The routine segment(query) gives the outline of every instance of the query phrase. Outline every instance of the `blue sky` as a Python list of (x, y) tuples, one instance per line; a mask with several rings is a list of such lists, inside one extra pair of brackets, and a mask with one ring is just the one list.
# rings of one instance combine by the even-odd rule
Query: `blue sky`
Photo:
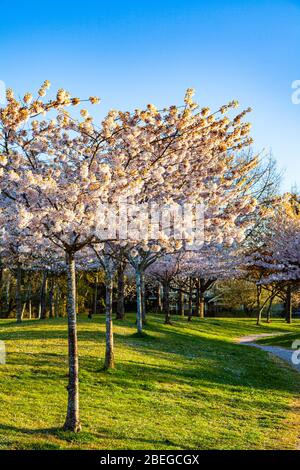
[(151, 102), (160, 107), (170, 104), (181, 104), (184, 91), (189, 86), (197, 89), (197, 102), (215, 108), (231, 99), (238, 99), (242, 108), (252, 106), (253, 111), (249, 119), (253, 123), (252, 134), (255, 140), (254, 150), (271, 150), (280, 167), (286, 170), (282, 188), (288, 191), (293, 184), (300, 186), (300, 150), (299, 145), (300, 107), (291, 102), (291, 83), (300, 78), (300, 1), (237, 1), (155, 0), (91, 1), (78, 2), (52, 0), (48, 2), (25, 1), (1, 2), (0, 45), (1, 70), (0, 79), (20, 93), (33, 90), (48, 78), (54, 88), (63, 86), (77, 96), (99, 95), (103, 101), (96, 113), (99, 120), (109, 108), (133, 109)]

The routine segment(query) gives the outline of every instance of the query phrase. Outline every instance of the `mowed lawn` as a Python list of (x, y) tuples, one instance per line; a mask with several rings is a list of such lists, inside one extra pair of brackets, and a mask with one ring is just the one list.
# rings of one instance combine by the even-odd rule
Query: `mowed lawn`
[(247, 449), (294, 449), (299, 447), (300, 421), (300, 374), (279, 360), (258, 349), (236, 344), (234, 339), (243, 335), (279, 331), (290, 331), (300, 335), (300, 321), (287, 326), (282, 319), (257, 328), (253, 319), (194, 319), (189, 323), (184, 319), (174, 318), (174, 325), (164, 325), (162, 316), (149, 316), (145, 338), (135, 337), (134, 315), (129, 315), (126, 321), (115, 321), (115, 340), (116, 370), (106, 373), (102, 369), (104, 350), (104, 316), (97, 316), (92, 320), (79, 316), (80, 383), (82, 432), (76, 435), (61, 431), (65, 415), (67, 395), (67, 320), (63, 319), (25, 321), (19, 326), (12, 320), (0, 320), (0, 339), (5, 341), (7, 349), (7, 365), (0, 365), (0, 449)]
[(291, 334), (286, 334), (278, 336), (272, 337), (268, 337), (257, 340), (259, 344), (271, 346), (277, 346), (282, 348), (291, 350), (292, 349), (298, 348), (297, 343), (294, 348), (293, 345), (294, 341), (299, 340), (300, 340), (300, 336), (299, 332), (294, 332)]

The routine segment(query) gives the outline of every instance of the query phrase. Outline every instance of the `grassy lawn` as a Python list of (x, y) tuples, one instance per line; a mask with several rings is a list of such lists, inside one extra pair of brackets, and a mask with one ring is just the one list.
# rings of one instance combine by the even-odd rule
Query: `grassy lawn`
[(104, 317), (89, 320), (83, 315), (79, 320), (80, 381), (82, 433), (75, 436), (60, 430), (65, 417), (67, 373), (67, 330), (66, 319), (25, 321), (21, 326), (10, 320), (0, 320), (0, 339), (5, 340), (7, 348), (7, 365), (0, 365), (0, 449), (7, 449), (189, 449), (290, 449), (297, 448), (300, 428), (299, 405), (300, 375), (286, 364), (258, 349), (233, 343), (234, 339), (244, 335), (277, 331), (292, 331), (300, 337), (300, 321), (288, 326), (281, 320), (274, 321), (269, 325), (255, 327), (255, 320), (237, 319), (194, 319), (189, 323), (184, 319), (175, 319), (173, 325), (164, 326), (162, 316), (149, 316), (146, 335), (143, 339), (135, 336), (134, 316), (129, 316), (125, 322), (115, 321), (116, 370), (108, 373), (101, 370), (104, 353)]
[(298, 333), (286, 334), (274, 337), (264, 338), (261, 339), (257, 341), (258, 343), (266, 345), (274, 346), (278, 346), (287, 349), (292, 349), (292, 343), (296, 340), (300, 340), (300, 332)]

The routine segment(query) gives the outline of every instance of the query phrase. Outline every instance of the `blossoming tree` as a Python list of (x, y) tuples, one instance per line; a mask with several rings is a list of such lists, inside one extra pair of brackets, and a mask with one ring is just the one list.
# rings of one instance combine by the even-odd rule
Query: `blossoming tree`
[[(172, 106), (161, 111), (149, 104), (146, 110), (137, 109), (133, 113), (111, 110), (99, 126), (95, 125), (87, 110), (81, 110), (81, 119), (75, 119), (65, 110), (66, 106), (79, 104), (80, 100), (61, 89), (52, 101), (42, 101), (49, 83), (45, 82), (35, 99), (28, 92), (21, 101), (16, 99), (10, 89), (7, 94), (8, 105), (0, 111), (0, 141), (1, 205), (6, 213), (22, 210), (25, 226), (35, 238), (49, 240), (64, 256), (66, 261), (68, 284), (68, 330), (69, 364), (68, 407), (64, 429), (80, 431), (78, 372), (78, 356), (76, 316), (75, 254), (91, 244), (112, 241), (118, 236), (118, 227), (114, 225), (105, 231), (105, 205), (115, 206), (121, 198), (140, 205), (145, 203), (168, 204), (202, 203), (206, 204), (205, 219), (206, 239), (230, 242), (242, 235), (249, 222), (247, 215), (255, 210), (255, 200), (247, 190), (247, 175), (257, 163), (256, 157), (245, 161), (237, 152), (251, 144), (249, 137), (250, 124), (242, 122), (248, 110), (230, 118), (226, 115), (237, 103), (233, 102), (221, 107), (217, 113), (211, 113), (208, 108), (199, 108), (192, 99), (193, 91), (187, 90), (183, 107)], [(154, 240), (146, 236), (137, 244), (150, 259)], [(170, 237), (163, 234), (159, 241), (167, 252)], [(43, 115), (52, 110), (57, 110), (59, 114), (53, 119), (45, 119)], [(96, 97), (90, 97), (91, 104), (99, 101)]]

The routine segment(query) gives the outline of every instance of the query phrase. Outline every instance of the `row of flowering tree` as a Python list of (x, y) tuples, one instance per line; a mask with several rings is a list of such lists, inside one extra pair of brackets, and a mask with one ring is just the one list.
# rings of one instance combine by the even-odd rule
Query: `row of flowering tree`
[[(209, 108), (200, 108), (193, 100), (193, 90), (187, 90), (182, 107), (173, 106), (160, 110), (151, 105), (133, 112), (110, 111), (100, 124), (95, 122), (87, 110), (81, 109), (79, 118), (65, 109), (80, 104), (81, 100), (60, 89), (53, 100), (44, 99), (50, 84), (46, 80), (35, 98), (28, 92), (23, 99), (15, 98), (11, 90), (7, 90), (7, 106), (0, 110), (0, 172), (1, 244), (2, 258), (17, 271), (17, 320), (21, 322), (20, 282), (22, 269), (55, 270), (66, 272), (67, 282), (68, 344), (69, 360), (68, 406), (64, 429), (77, 432), (81, 429), (79, 410), (79, 372), (76, 315), (76, 268), (94, 270), (101, 266), (105, 274), (106, 298), (106, 368), (114, 366), (112, 311), (112, 279), (125, 259), (135, 274), (137, 297), (137, 330), (142, 335), (145, 313), (143, 305), (145, 275), (147, 271), (162, 278), (167, 270), (175, 277), (178, 262), (198, 286), (200, 310), (204, 291), (218, 277), (233, 272), (232, 259), (228, 252), (241, 244), (257, 220), (264, 215), (252, 188), (253, 172), (259, 163), (257, 158), (242, 152), (253, 142), (249, 137), (250, 125), (243, 120), (248, 110), (235, 114), (237, 102), (233, 101), (212, 113)], [(198, 204), (204, 205), (204, 252), (188, 254), (186, 250), (190, 236), (183, 234), (180, 239), (164, 228), (164, 220), (160, 220), (155, 235), (142, 228), (145, 220), (137, 220), (140, 224), (139, 236), (120, 236), (120, 226), (116, 219), (121, 216), (117, 209), (120, 200), (126, 200), (136, 206), (150, 205), (163, 206)], [(109, 208), (116, 209), (117, 218), (111, 217), (107, 226)], [(168, 312), (168, 285), (165, 281), (165, 308)], [(90, 96), (89, 101), (94, 105), (100, 100)], [(166, 321), (171, 320), (167, 312)]]
[[(298, 194), (287, 193), (278, 199), (271, 216), (266, 217), (264, 231), (254, 238), (245, 252), (244, 263), (244, 267), (248, 278), (254, 280), (257, 285), (257, 325), (261, 320), (261, 315), (264, 307), (269, 302), (268, 313), (273, 301), (276, 296), (284, 300), (285, 304), (287, 322), (290, 323), (292, 318), (292, 294), (293, 290), (298, 290), (300, 281), (300, 201)], [(262, 289), (268, 290), (268, 295), (262, 304), (260, 300)]]

